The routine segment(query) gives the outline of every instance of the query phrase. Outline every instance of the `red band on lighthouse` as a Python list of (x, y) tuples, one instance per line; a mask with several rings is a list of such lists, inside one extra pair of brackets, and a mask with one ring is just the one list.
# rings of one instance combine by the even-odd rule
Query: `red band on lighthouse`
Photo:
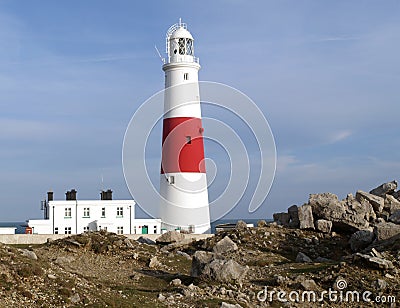
[(202, 123), (200, 118), (184, 117), (177, 117), (173, 118), (167, 118), (163, 120), (162, 160), (161, 173), (189, 172), (196, 173), (205, 173), (204, 152), (204, 145), (202, 133), (203, 132)]

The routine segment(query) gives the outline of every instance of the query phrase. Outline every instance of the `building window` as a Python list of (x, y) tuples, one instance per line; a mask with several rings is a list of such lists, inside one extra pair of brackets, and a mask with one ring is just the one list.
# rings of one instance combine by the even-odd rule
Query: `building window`
[(71, 234), (71, 229), (72, 231), (71, 227), (65, 227), (65, 234)]
[(123, 217), (123, 207), (117, 207), (117, 217)]
[(191, 136), (186, 136), (186, 144), (191, 144), (192, 138), (191, 140)]
[(184, 73), (184, 80), (188, 80), (189, 78), (188, 77), (188, 73)]
[(89, 228), (90, 227), (86, 226), (83, 228), (84, 232), (89, 232)]
[(102, 212), (101, 217), (104, 218), (105, 218), (106, 214), (106, 208), (104, 207), (103, 206), (102, 210), (101, 214)]
[(171, 185), (174, 184), (175, 184), (175, 177), (173, 176), (169, 176), (167, 179), (170, 185), (171, 183)]
[(71, 208), (65, 208), (65, 218), (71, 218)]
[(157, 232), (157, 226), (154, 226), (154, 234), (158, 233)]
[(134, 234), (137, 234), (137, 229), (135, 225), (134, 228)]
[(117, 229), (117, 234), (123, 234), (123, 227), (122, 226), (118, 226)]
[(86, 218), (90, 217), (90, 208), (84, 208), (83, 217), (87, 217)]
[(59, 230), (58, 227), (55, 227), (54, 230), (54, 234), (59, 234)]

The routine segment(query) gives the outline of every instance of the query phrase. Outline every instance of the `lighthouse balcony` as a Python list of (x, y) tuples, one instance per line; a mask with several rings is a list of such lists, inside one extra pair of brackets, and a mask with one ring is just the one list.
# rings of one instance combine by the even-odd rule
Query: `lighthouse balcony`
[(189, 55), (187, 56), (169, 57), (167, 59), (163, 59), (164, 64), (177, 63), (184, 63), (182, 62), (190, 63), (194, 63), (201, 64), (199, 63), (199, 59), (198, 57), (190, 56)]

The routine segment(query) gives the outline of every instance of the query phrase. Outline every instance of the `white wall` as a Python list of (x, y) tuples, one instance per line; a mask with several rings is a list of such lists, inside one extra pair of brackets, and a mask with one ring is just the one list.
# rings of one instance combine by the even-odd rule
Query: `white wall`
[(14, 227), (0, 227), (0, 234), (15, 234), (15, 232), (16, 228)]

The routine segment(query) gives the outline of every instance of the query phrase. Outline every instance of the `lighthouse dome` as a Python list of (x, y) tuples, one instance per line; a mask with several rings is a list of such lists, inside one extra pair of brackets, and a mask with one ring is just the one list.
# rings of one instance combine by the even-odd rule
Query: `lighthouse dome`
[(193, 36), (191, 34), (188, 30), (181, 26), (171, 33), (170, 38), (170, 39), (183, 38), (192, 39), (193, 41)]

